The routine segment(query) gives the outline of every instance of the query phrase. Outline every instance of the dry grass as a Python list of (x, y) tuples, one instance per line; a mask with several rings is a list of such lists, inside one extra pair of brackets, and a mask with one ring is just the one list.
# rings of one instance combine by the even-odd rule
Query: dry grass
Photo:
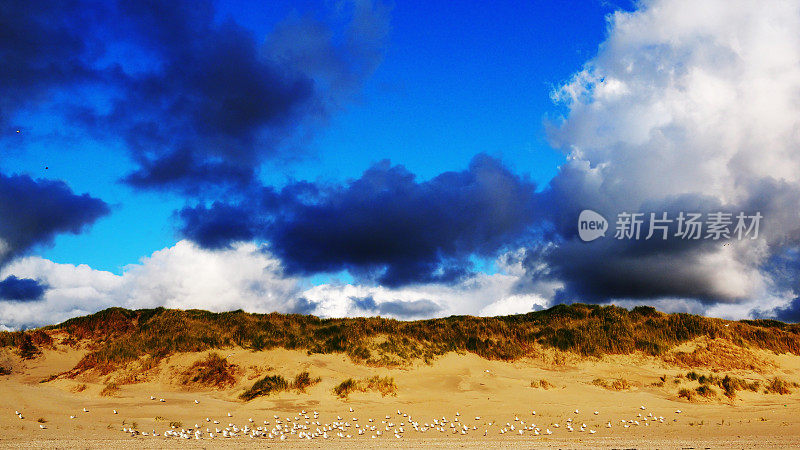
[(710, 386), (705, 384), (696, 388), (696, 391), (699, 395), (707, 398), (712, 397), (716, 397), (716, 390)]
[(203, 359), (199, 360), (194, 363), (182, 373), (181, 382), (184, 386), (221, 389), (229, 388), (236, 384), (237, 376), (239, 370), (237, 365), (229, 363), (217, 353), (211, 352)]
[(530, 384), (530, 387), (535, 388), (540, 388), (546, 390), (556, 386), (543, 379), (539, 379), (541, 380), (532, 380)]
[(294, 380), (290, 383), (282, 375), (268, 375), (259, 380), (250, 388), (240, 395), (241, 400), (249, 401), (262, 396), (268, 396), (275, 393), (292, 390), (300, 392), (305, 392), (307, 388), (320, 382), (321, 378), (317, 377), (315, 378), (310, 376), (309, 372), (304, 371), (295, 376)]
[(115, 396), (118, 392), (120, 388), (116, 383), (109, 383), (101, 390), (100, 395), (103, 396)]
[(626, 379), (622, 378), (614, 379), (609, 381), (602, 378), (597, 378), (592, 381), (592, 384), (610, 390), (619, 391), (631, 389), (632, 387)]
[(350, 378), (337, 385), (333, 390), (334, 394), (341, 398), (347, 398), (352, 392), (367, 392), (372, 391), (379, 392), (384, 396), (390, 395), (396, 397), (397, 385), (392, 377), (388, 377), (372, 376), (374, 377), (361, 379), (357, 380)]
[(704, 339), (704, 342), (699, 342), (697, 348), (690, 352), (678, 351), (665, 354), (662, 359), (666, 362), (680, 367), (691, 368), (706, 368), (717, 371), (744, 370), (762, 372), (775, 366), (771, 363), (758, 357), (753, 351), (724, 339), (718, 338), (716, 339)]
[(321, 378), (318, 377), (314, 378), (311, 377), (308, 371), (304, 371), (297, 375), (296, 376), (291, 385), (292, 388), (301, 392), (305, 392), (307, 388), (311, 386), (320, 382)]
[(765, 385), (764, 393), (768, 394), (772, 394), (787, 395), (792, 393), (792, 387), (798, 387), (797, 383), (790, 383), (786, 381), (779, 377), (775, 377)]
[[(292, 314), (250, 314), (239, 311), (217, 313), (195, 310), (170, 310), (162, 308), (132, 311), (119, 308), (111, 308), (92, 315), (68, 320), (62, 324), (33, 331), (0, 333), (0, 346), (14, 346), (22, 356), (34, 358), (44, 346), (53, 345), (49, 333), (59, 333), (63, 342), (90, 346), (93, 350), (78, 363), (69, 375), (92, 371), (104, 376), (146, 356), (156, 362), (174, 353), (206, 351), (239, 346), (257, 351), (278, 348), (305, 350), (309, 353), (345, 353), (355, 362), (376, 365), (406, 364), (414, 360), (429, 361), (448, 352), (470, 352), (488, 359), (511, 360), (543, 354), (551, 349), (580, 356), (641, 353), (659, 355), (687, 367), (701, 367), (753, 369), (757, 365), (748, 347), (800, 354), (800, 325), (768, 321), (729, 322), (686, 314), (663, 314), (650, 307), (637, 307), (630, 311), (614, 306), (572, 304), (556, 306), (548, 310), (501, 317), (454, 316), (446, 318), (407, 322), (378, 318), (321, 319), (311, 316)], [(710, 345), (691, 353), (668, 353), (677, 346), (700, 338), (706, 338)]]

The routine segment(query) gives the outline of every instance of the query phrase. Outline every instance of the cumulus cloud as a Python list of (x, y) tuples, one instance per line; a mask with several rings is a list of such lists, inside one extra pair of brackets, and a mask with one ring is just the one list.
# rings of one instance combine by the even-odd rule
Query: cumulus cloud
[[(568, 107), (568, 115), (550, 128), (552, 141), (568, 153), (568, 159), (543, 194), (542, 201), (553, 225), (552, 245), (528, 252), (527, 260), (535, 277), (563, 281), (564, 289), (555, 297), (560, 301), (670, 301), (674, 304), (699, 304), (702, 311), (718, 311), (727, 303), (731, 311), (757, 300), (768, 306), (799, 288), (796, 276), (779, 287), (769, 263), (775, 255), (797, 248), (800, 205), (800, 132), (800, 59), (800, 37), (794, 32), (800, 25), (800, 2), (781, 2), (764, 9), (750, 2), (711, 1), (702, 3), (654, 0), (641, 2), (635, 12), (616, 12), (609, 17), (608, 36), (594, 59), (552, 95)], [(620, 241), (608, 238), (582, 244), (576, 237), (578, 215), (582, 209), (593, 209), (608, 217), (613, 228), (618, 212), (669, 212), (674, 219), (678, 212), (760, 212), (764, 216), (758, 240), (704, 241)]]
[(253, 312), (292, 312), (299, 299), (299, 287), (296, 279), (284, 277), (278, 261), (270, 257), (253, 244), (242, 244), (231, 250), (219, 252), (206, 251), (187, 241), (182, 241), (171, 247), (155, 252), (138, 263), (127, 266), (122, 275), (92, 269), (85, 265), (58, 264), (39, 257), (27, 257), (16, 260), (0, 271), (0, 275), (35, 279), (50, 286), (40, 301), (23, 303), (0, 302), (0, 321), (6, 326), (16, 328), (56, 323), (70, 317), (91, 313), (112, 306), (131, 308), (152, 308), (160, 306), (185, 309), (199, 308), (218, 312), (241, 309)]
[(337, 272), (345, 269), (368, 281), (375, 281), (388, 286), (398, 286), (414, 283), (457, 282), (472, 274), (471, 256), (494, 257), (525, 239), (534, 220), (534, 198), (536, 187), (528, 178), (514, 174), (499, 161), (485, 155), (477, 155), (465, 171), (443, 173), (428, 181), (417, 181), (414, 175), (401, 166), (393, 166), (386, 160), (368, 169), (360, 178), (341, 184), (292, 183), (278, 191), (265, 187), (259, 197), (235, 204), (217, 202), (181, 210), (180, 215), (184, 222), (183, 234), (207, 248), (221, 248), (235, 241), (263, 239), (269, 242), (270, 251), (280, 258), (289, 273), (306, 275), (321, 272)]
[(109, 206), (104, 202), (87, 194), (77, 195), (63, 182), (43, 179), (33, 179), (26, 175), (6, 175), (0, 172), (0, 267), (16, 256), (22, 255), (36, 245), (49, 245), (57, 234), (68, 233), (78, 234), (99, 218), (109, 213)]
[(92, 313), (108, 307), (145, 308), (164, 307), (186, 309), (196, 308), (219, 312), (240, 309), (250, 312), (265, 313), (272, 312), (313, 314), (322, 317), (343, 317), (377, 315), (405, 320), (463, 314), (509, 314), (534, 310), (547, 305), (546, 297), (551, 296), (554, 286), (542, 286), (541, 294), (518, 294), (515, 289), (523, 272), (480, 274), (454, 285), (433, 284), (399, 288), (331, 283), (308, 287), (306, 281), (285, 274), (279, 261), (254, 244), (241, 243), (224, 250), (205, 250), (189, 241), (180, 241), (174, 246), (160, 250), (136, 264), (128, 265), (121, 276), (93, 269), (86, 265), (59, 264), (39, 257), (31, 256), (16, 260), (0, 271), (3, 279), (32, 280), (48, 288), (37, 301), (17, 302), (0, 301), (0, 327), (15, 329), (58, 323), (68, 318)]

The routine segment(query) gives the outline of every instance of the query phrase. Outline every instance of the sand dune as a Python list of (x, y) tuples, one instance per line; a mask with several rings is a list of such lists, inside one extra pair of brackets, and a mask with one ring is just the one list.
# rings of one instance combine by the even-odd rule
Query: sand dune
[(800, 448), (800, 343), (797, 326), (765, 321), (732, 322), (686, 315), (667, 315), (648, 308), (632, 310), (576, 304), (524, 315), (495, 318), (458, 317), (416, 322), (399, 322), (376, 318), (323, 320), (307, 316), (255, 315), (239, 312), (216, 314), (200, 311), (111, 309), (49, 328), (22, 333), (0, 333), (0, 447), (240, 447), (244, 445), (304, 447), (520, 447)]
[[(733, 400), (719, 393), (707, 399), (696, 394), (691, 402), (676, 395), (680, 388), (697, 388), (698, 382), (686, 379), (687, 369), (658, 358), (639, 354), (586, 358), (564, 353), (558, 362), (546, 357), (508, 362), (486, 360), (473, 354), (449, 353), (428, 364), (419, 361), (393, 368), (359, 365), (343, 354), (308, 354), (302, 351), (278, 349), (264, 351), (230, 348), (218, 351), (236, 369), (236, 384), (220, 389), (187, 387), (179, 376), (208, 352), (181, 353), (165, 358), (144, 374), (140, 382), (123, 385), (109, 395), (100, 395), (109, 376), (85, 375), (74, 378), (61, 377), (40, 384), (41, 379), (70, 370), (88, 350), (58, 344), (35, 359), (23, 360), (6, 348), (0, 359), (12, 372), (0, 379), (3, 400), (0, 409), (0, 447), (190, 447), (258, 445), (319, 446), (483, 447), (488, 442), (500, 447), (795, 447), (800, 446), (800, 404), (796, 393), (784, 395), (739, 390)], [(757, 370), (732, 369), (724, 373), (765, 383), (778, 374), (791, 383), (800, 376), (800, 357), (752, 349), (763, 365)], [(237, 397), (264, 374), (280, 374), (289, 379), (302, 370), (321, 380), (302, 393), (290, 390), (244, 402)], [(396, 395), (354, 391), (346, 399), (333, 395), (333, 388), (347, 378), (362, 379), (377, 375), (395, 379)], [(274, 430), (277, 415), (284, 425), (301, 427), (281, 441), (276, 432), (273, 437), (245, 437), (242, 428)], [(193, 438), (195, 425), (202, 431), (201, 440), (163, 436), (166, 431), (188, 430)], [(239, 428), (238, 437), (210, 437), (216, 428), (223, 429), (231, 424)], [(328, 423), (327, 437), (300, 438), (307, 421), (310, 433)], [(623, 380), (628, 387), (616, 391), (613, 380)], [(708, 345), (700, 340), (687, 345), (686, 349)], [(342, 430), (331, 427), (340, 423)]]

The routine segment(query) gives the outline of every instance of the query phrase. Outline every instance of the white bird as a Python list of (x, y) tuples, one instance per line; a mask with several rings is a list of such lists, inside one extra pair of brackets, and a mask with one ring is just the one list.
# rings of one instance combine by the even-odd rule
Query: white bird
[(599, 415), (599, 412), (598, 411), (594, 411), (594, 415)]
[[(228, 417), (232, 417), (232, 414), (229, 412), (227, 413)], [(276, 418), (278, 417), (276, 416), (275, 416)]]
[(83, 412), (89, 412), (88, 409), (84, 407), (83, 410)]
[(116, 414), (114, 415), (118, 414), (117, 411), (118, 410), (113, 410), (113, 414)]
[(161, 402), (165, 402), (165, 399), (161, 398), (158, 400)]
[(195, 404), (199, 404), (199, 402), (196, 398), (194, 401)]
[(45, 425), (41, 424), (39, 425), (40, 429), (46, 429), (47, 427)]

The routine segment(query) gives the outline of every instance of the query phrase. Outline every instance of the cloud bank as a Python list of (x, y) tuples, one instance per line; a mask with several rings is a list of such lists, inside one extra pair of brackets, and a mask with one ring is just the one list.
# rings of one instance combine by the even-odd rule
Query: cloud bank
[(275, 25), (266, 39), (220, 13), (212, 0), (156, 2), (34, 1), (2, 5), (0, 52), (4, 61), (0, 74), (0, 130), (27, 122), (38, 113), (61, 119), (72, 130), (108, 145), (116, 145), (121, 138), (137, 167), (122, 178), (136, 188), (170, 190), (194, 195), (242, 189), (253, 183), (263, 162), (299, 157), (307, 137), (361, 87), (382, 60), (389, 23), (389, 7), (368, 1), (344, 2), (326, 16), (293, 16)]
[(279, 191), (265, 187), (255, 199), (250, 198), (237, 204), (216, 203), (183, 209), (180, 213), (184, 235), (208, 248), (223, 248), (233, 242), (259, 239), (269, 242), (270, 251), (282, 261), (287, 272), (300, 275), (347, 270), (364, 280), (392, 287), (416, 283), (457, 282), (473, 274), (471, 257), (497, 257), (502, 251), (519, 245), (534, 220), (534, 198), (536, 186), (528, 179), (514, 174), (497, 159), (478, 154), (464, 171), (443, 173), (428, 181), (419, 182), (406, 168), (383, 161), (366, 170), (361, 177), (343, 184), (291, 183)]
[[(779, 274), (772, 263), (777, 256), (794, 262), (800, 229), (800, 152), (800, 104), (797, 100), (800, 89), (800, 37), (794, 31), (800, 24), (800, 3), (783, 1), (765, 9), (748, 2), (710, 1), (700, 7), (690, 1), (643, 1), (635, 12), (617, 12), (608, 18), (608, 36), (593, 59), (570, 80), (554, 91), (553, 98), (568, 107), (565, 119), (550, 126), (552, 141), (566, 151), (569, 159), (542, 195), (553, 227), (552, 243), (545, 250), (529, 251), (528, 263), (538, 268), (534, 276), (562, 281), (564, 286), (556, 301), (669, 301), (697, 303), (700, 310), (711, 311), (723, 304), (758, 306), (766, 310), (798, 292), (797, 272), (778, 283)], [(669, 240), (664, 242), (603, 239), (586, 245), (575, 238), (578, 213), (588, 207), (613, 220), (619, 212), (669, 212), (673, 219), (679, 211), (701, 212), (726, 211), (760, 212), (765, 218), (757, 240), (723, 242)]]
[[(0, 283), (0, 328), (17, 329), (57, 323), (72, 317), (92, 313), (108, 307), (145, 308), (163, 307), (187, 309), (198, 308), (217, 312), (241, 309), (251, 312), (267, 313), (272, 312), (314, 314), (323, 317), (378, 315), (403, 319), (411, 319), (458, 314), (470, 314), (485, 309), (490, 313), (512, 313), (523, 312), (545, 305), (548, 292), (519, 294), (514, 291), (522, 271), (518, 266), (515, 274), (476, 275), (455, 285), (433, 284), (402, 288), (345, 284), (326, 284), (310, 287), (303, 279), (289, 276), (283, 272), (279, 261), (262, 248), (250, 243), (240, 243), (223, 250), (207, 250), (185, 240), (126, 267), (122, 275), (92, 269), (85, 265), (60, 264), (35, 256), (18, 259), (0, 271), (0, 278), (7, 280)], [(24, 285), (27, 289), (34, 288), (34, 284), (47, 287), (40, 296), (22, 301), (11, 301), (3, 297), (5, 285)]]

